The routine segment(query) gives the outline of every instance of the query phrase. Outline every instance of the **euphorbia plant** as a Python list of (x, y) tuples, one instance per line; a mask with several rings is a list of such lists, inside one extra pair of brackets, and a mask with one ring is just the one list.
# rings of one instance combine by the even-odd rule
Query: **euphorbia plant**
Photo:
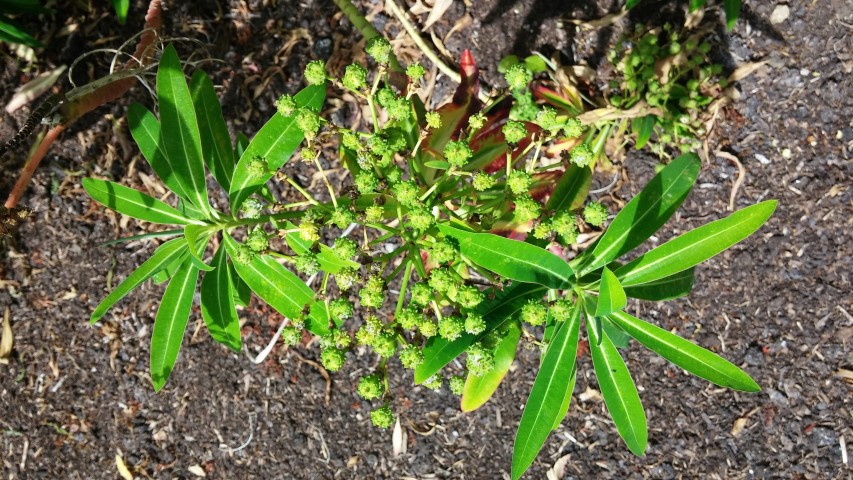
[[(354, 345), (364, 345), (380, 358), (378, 369), (360, 378), (358, 393), (373, 404), (372, 423), (388, 428), (395, 418), (387, 378), (392, 356), (414, 372), (415, 383), (441, 389), (443, 367), (464, 353), (467, 375), (450, 378), (450, 389), (462, 395), (462, 408), (469, 411), (485, 403), (505, 376), (521, 338), (532, 338), (542, 346), (543, 360), (519, 427), (514, 450), (513, 478), (520, 477), (567, 412), (575, 379), (575, 358), (583, 324), (589, 340), (595, 371), (608, 410), (631, 451), (639, 455), (646, 449), (646, 420), (636, 389), (618, 351), (634, 339), (688, 371), (723, 386), (752, 392), (759, 388), (743, 371), (716, 355), (625, 312), (628, 297), (660, 301), (686, 295), (693, 286), (693, 267), (747, 237), (767, 220), (776, 203), (762, 202), (682, 235), (623, 264), (617, 262), (661, 228), (687, 196), (700, 170), (698, 158), (690, 153), (672, 161), (620, 211), (593, 245), (577, 254), (579, 232), (595, 233), (607, 220), (607, 210), (595, 201), (584, 206), (591, 173), (588, 159), (574, 158), (572, 164), (548, 162), (540, 154), (546, 142), (584, 130), (574, 119), (558, 119), (546, 109), (529, 122), (507, 120), (508, 104), (500, 100), (483, 108), (476, 100), (476, 67), (469, 56), (463, 62), (464, 81), (451, 104), (428, 113), (416, 94), (423, 69), (416, 64), (406, 68), (407, 81), (398, 89), (387, 81), (391, 44), (376, 36), (365, 47), (377, 66), (372, 76), (363, 65), (349, 65), (340, 78), (330, 78), (322, 62), (311, 62), (304, 73), (309, 86), (293, 96), (281, 96), (277, 112), (251, 140), (232, 143), (210, 80), (197, 70), (187, 86), (175, 49), (168, 47), (160, 60), (157, 82), (160, 119), (138, 104), (129, 108), (130, 131), (150, 165), (179, 200), (176, 207), (112, 182), (87, 178), (83, 186), (95, 200), (122, 213), (153, 223), (181, 225), (160, 234), (179, 237), (166, 242), (94, 310), (92, 321), (98, 321), (113, 304), (148, 278), (169, 282), (155, 319), (151, 347), (151, 377), (156, 390), (163, 388), (176, 362), (201, 270), (201, 312), (212, 338), (235, 350), (241, 349), (237, 304), (247, 304), (251, 291), (288, 319), (281, 336), (291, 346), (302, 340), (303, 328), (322, 338), (320, 360), (330, 372), (341, 369)], [(328, 87), (345, 90), (366, 104), (372, 121), (366, 130), (348, 130), (319, 116)], [(340, 162), (352, 173), (352, 185), (336, 184), (323, 166), (320, 140), (340, 139)], [(324, 191), (312, 193), (291, 178), (284, 164), (293, 157), (316, 169)], [(228, 195), (228, 207), (210, 201), (220, 196), (209, 190), (204, 167)], [(285, 184), (290, 201), (275, 196), (265, 185), (272, 180)], [(491, 231), (531, 232), (526, 243), (497, 235)], [(511, 87), (523, 88), (529, 79), (507, 76)], [(320, 280), (313, 289), (303, 278)], [(391, 284), (401, 292), (389, 299)]]

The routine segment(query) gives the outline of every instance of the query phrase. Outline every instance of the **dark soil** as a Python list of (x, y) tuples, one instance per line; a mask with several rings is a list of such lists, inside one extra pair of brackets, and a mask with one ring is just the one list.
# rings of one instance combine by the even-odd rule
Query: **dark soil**
[[(326, 380), (310, 361), (318, 357), (317, 344), (293, 350), (278, 347), (261, 366), (212, 342), (197, 311), (192, 316), (177, 369), (162, 393), (154, 394), (148, 376), (149, 335), (163, 285), (145, 284), (94, 328), (86, 321), (100, 298), (154, 249), (146, 242), (99, 248), (98, 243), (137, 233), (139, 227), (90, 202), (80, 187), (80, 179), (94, 172), (142, 189), (149, 174), (121, 121), (128, 98), (81, 119), (51, 151), (22, 202), (35, 213), (0, 249), (0, 308), (9, 306), (15, 350), (7, 365), (0, 365), (0, 453), (4, 478), (117, 478), (117, 454), (137, 478), (195, 478), (201, 470), (210, 478), (508, 478), (514, 433), (538, 365), (538, 353), (522, 348), (509, 378), (486, 406), (471, 414), (460, 413), (456, 397), (412, 386), (411, 376), (398, 370), (391, 379), (407, 452), (394, 457), (391, 433), (369, 426), (369, 406), (354, 393), (358, 374), (376, 366), (373, 356), (355, 354), (342, 374), (331, 375), (330, 404), (325, 404)], [(733, 393), (687, 375), (634, 343), (625, 353), (650, 419), (649, 450), (643, 458), (634, 457), (621, 441), (600, 400), (588, 356), (580, 359), (580, 376), (569, 416), (550, 439), (526, 478), (543, 478), (557, 462), (566, 478), (852, 478), (845, 440), (853, 443), (851, 389), (838, 370), (852, 370), (853, 166), (853, 9), (847, 1), (790, 2), (790, 16), (778, 25), (770, 22), (776, 3), (748, 1), (723, 53), (736, 62), (767, 60), (769, 64), (738, 84), (743, 97), (726, 114), (712, 141), (741, 160), (747, 175), (736, 196), (736, 209), (770, 197), (780, 199), (776, 213), (757, 234), (697, 269), (697, 287), (685, 301), (630, 306), (642, 316), (718, 352), (746, 369), (764, 389), (758, 394)], [(327, 0), (251, 2), (167, 2), (165, 35), (203, 41), (212, 57), (224, 60), (207, 66), (221, 90), (233, 129), (251, 134), (273, 112), (273, 98), (301, 86), (301, 69), (309, 59), (331, 57), (344, 66), (358, 50), (358, 35)], [(538, 50), (576, 62), (597, 62), (616, 32), (578, 33), (569, 18), (593, 19), (608, 12), (592, 2), (493, 1), (455, 3), (434, 28), (441, 39), (466, 14), (472, 22), (445, 42), (453, 55), (470, 47), (492, 85), (499, 84), (493, 67), (503, 55)], [(39, 53), (38, 72), (66, 63), (91, 49), (118, 45), (142, 24), (143, 2), (134, 1), (127, 28), (120, 28), (108, 10), (85, 11), (71, 1), (54, 15), (26, 25), (48, 43)], [(662, 237), (667, 237), (725, 215), (737, 169), (728, 160), (712, 157), (705, 164), (697, 187)], [(242, 312), (245, 349), (253, 358), (275, 332), (281, 317), (256, 302)], [(628, 180), (613, 197), (627, 200), (649, 178), (656, 160), (630, 153), (624, 164)], [(35, 72), (3, 48), (2, 103)], [(0, 190), (5, 196), (24, 154), (16, 151), (0, 170)], [(399, 30), (398, 23), (371, 3), (374, 24), (393, 38)], [(9, 137), (25, 119), (25, 111), (2, 116), (0, 138)], [(104, 57), (95, 57), (78, 71), (83, 78), (104, 67)], [(301, 27), (308, 35), (285, 54), (279, 50)], [(59, 37), (60, 27), (75, 24), (78, 30)], [(132, 95), (150, 105), (143, 88)], [(184, 55), (198, 47), (183, 43)]]

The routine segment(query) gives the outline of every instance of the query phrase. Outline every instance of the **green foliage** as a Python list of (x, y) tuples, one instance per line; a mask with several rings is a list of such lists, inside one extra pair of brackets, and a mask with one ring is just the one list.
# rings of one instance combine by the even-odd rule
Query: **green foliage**
[(43, 44), (21, 28), (18, 25), (10, 16), (22, 14), (39, 14), (49, 12), (44, 8), (39, 0), (0, 0), (0, 41), (12, 44), (23, 44), (35, 48), (43, 47)]
[[(625, 263), (616, 262), (660, 230), (683, 202), (699, 174), (699, 158), (688, 153), (670, 162), (615, 217), (596, 243), (577, 254), (577, 236), (602, 227), (609, 213), (602, 203), (586, 202), (594, 167), (607, 137), (599, 130), (574, 141), (567, 165), (544, 158), (541, 153), (569, 131), (581, 135), (583, 128), (555, 109), (543, 110), (531, 102), (534, 122), (512, 121), (509, 108), (480, 110), (474, 94), (475, 72), (467, 76), (452, 103), (428, 113), (417, 95), (417, 83), (404, 81), (401, 91), (390, 83), (385, 67), (392, 54), (387, 41), (373, 40), (368, 53), (381, 64), (373, 77), (361, 66), (345, 68), (342, 79), (330, 78), (320, 62), (306, 69), (307, 88), (279, 99), (277, 111), (252, 139), (232, 143), (210, 80), (198, 71), (187, 86), (175, 49), (167, 46), (156, 77), (160, 119), (138, 104), (129, 109), (130, 130), (147, 161), (179, 200), (178, 208), (120, 185), (97, 179), (85, 179), (84, 188), (96, 201), (123, 214), (148, 222), (181, 225), (183, 236), (164, 243), (93, 311), (92, 322), (99, 320), (111, 306), (148, 278), (169, 282), (155, 320), (151, 349), (151, 374), (155, 390), (163, 388), (175, 365), (201, 273), (201, 313), (211, 338), (237, 352), (241, 347), (237, 305), (246, 305), (252, 292), (290, 322), (281, 334), (286, 345), (298, 345), (306, 331), (321, 338), (320, 362), (330, 372), (344, 368), (350, 350), (361, 344), (378, 357), (379, 369), (359, 381), (358, 392), (364, 399), (386, 402), (371, 412), (372, 423), (386, 429), (396, 421), (386, 375), (396, 355), (404, 368), (413, 369), (415, 382), (437, 391), (444, 383), (443, 367), (463, 355), (466, 376), (446, 373), (451, 391), (462, 394), (462, 409), (468, 412), (486, 403), (507, 375), (519, 342), (535, 341), (544, 357), (523, 413), (514, 445), (513, 479), (521, 476), (568, 411), (577, 373), (575, 360), (584, 323), (600, 389), (617, 430), (632, 452), (641, 455), (647, 446), (646, 418), (635, 386), (619, 352), (631, 338), (688, 371), (723, 386), (754, 392), (758, 387), (744, 372), (711, 352), (625, 313), (629, 298), (663, 300), (688, 294), (694, 283), (694, 266), (751, 235), (770, 217), (776, 202), (763, 202), (686, 233)], [(338, 192), (324, 169), (316, 176), (325, 188), (313, 193), (291, 178), (286, 163), (299, 147), (308, 166), (322, 169), (320, 143), (340, 139), (342, 164), (352, 175), (352, 185)], [(319, 116), (328, 84), (351, 92), (370, 110), (371, 127), (354, 131)], [(265, 187), (270, 180), (284, 184), (304, 200), (283, 204)], [(511, 69), (517, 92), (524, 93), (537, 64)], [(494, 231), (529, 232), (525, 241), (499, 236)], [(208, 203), (226, 193), (231, 205), (219, 209)]]

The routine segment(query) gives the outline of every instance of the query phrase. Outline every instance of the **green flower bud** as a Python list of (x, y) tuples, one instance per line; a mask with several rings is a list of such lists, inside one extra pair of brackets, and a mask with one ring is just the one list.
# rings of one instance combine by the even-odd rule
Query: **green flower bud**
[(440, 293), (445, 293), (457, 284), (457, 277), (447, 268), (438, 268), (432, 270), (430, 273), (430, 277), (428, 283), (431, 288)]
[(483, 113), (479, 112), (470, 116), (468, 120), (469, 131), (473, 132), (481, 129), (485, 125), (486, 119), (487, 121), (486, 117)]
[(370, 415), (373, 425), (379, 428), (387, 429), (394, 425), (395, 420), (393, 411), (387, 406), (383, 406), (372, 411)]
[(276, 101), (276, 107), (278, 111), (282, 116), (289, 117), (293, 115), (297, 111), (298, 106), (294, 98), (290, 95), (284, 94)]
[(465, 331), (470, 334), (474, 335), (478, 335), (483, 332), (486, 328), (486, 324), (484, 318), (479, 314), (473, 313), (469, 313), (465, 321)]
[(599, 227), (606, 221), (608, 213), (606, 208), (603, 204), (596, 202), (592, 202), (585, 207), (583, 212), (584, 220), (589, 224), (593, 226)]
[(406, 68), (406, 74), (411, 80), (416, 82), (422, 78), (425, 74), (425, 70), (423, 66), (418, 63), (413, 63)]
[(392, 52), (392, 46), (386, 39), (380, 36), (375, 36), (367, 41), (365, 48), (366, 53), (374, 59), (378, 63), (382, 65), (387, 65), (390, 60), (390, 56)]
[(462, 395), (464, 391), (465, 381), (465, 376), (454, 376), (449, 378), (449, 387), (452, 393), (458, 396)]
[(541, 205), (534, 199), (528, 195), (524, 195), (517, 198), (514, 203), (515, 207), (514, 215), (517, 220), (522, 223), (538, 218), (541, 213)]
[(541, 109), (538, 114), (536, 119), (536, 123), (553, 135), (557, 133), (564, 126), (563, 122), (558, 121), (557, 115), (557, 111), (553, 108), (545, 106)]
[(423, 337), (428, 338), (434, 337), (438, 332), (438, 327), (436, 323), (427, 317), (422, 317), (419, 326), (418, 324), (418, 329)]
[(459, 338), (464, 330), (464, 322), (459, 316), (445, 316), (438, 322), (439, 335), (449, 341), (453, 341)]
[(565, 298), (562, 298), (557, 300), (551, 305), (550, 310), (551, 315), (557, 322), (561, 322), (569, 319), (570, 318), (573, 305), (571, 301)]
[(582, 135), (583, 131), (583, 125), (579, 119), (575, 118), (570, 118), (566, 123), (563, 128), (563, 134), (568, 138), (578, 138)]
[(355, 91), (360, 90), (366, 86), (367, 76), (367, 70), (359, 64), (350, 64), (345, 67), (345, 71), (342, 79), (342, 83), (345, 88)]
[(458, 141), (448, 141), (443, 151), (446, 161), (451, 165), (457, 167), (463, 167), (473, 155), (473, 152), (468, 144), (465, 140), (460, 140)]
[(553, 216), (551, 220), (551, 228), (560, 235), (566, 236), (577, 235), (578, 231), (574, 215), (567, 211), (560, 211)]
[(399, 203), (404, 206), (409, 207), (419, 203), (419, 190), (416, 184), (411, 180), (398, 183), (392, 187), (392, 192)]
[(297, 110), (295, 121), (296, 125), (303, 133), (308, 141), (314, 138), (319, 130), (323, 122), (322, 118), (312, 110), (306, 107), (302, 107)]
[(433, 298), (432, 290), (425, 283), (416, 283), (410, 287), (410, 304), (415, 306), (426, 307)]
[(248, 235), (245, 244), (247, 246), (255, 252), (259, 252), (267, 250), (269, 246), (268, 235), (263, 229), (259, 228), (254, 228)]
[(349, 130), (343, 130), (341, 133), (341, 144), (346, 148), (355, 151), (360, 151), (363, 147), (357, 133)]
[(329, 302), (329, 313), (333, 320), (344, 320), (352, 317), (353, 311), (353, 305), (347, 300), (343, 298), (339, 298)]
[(431, 390), (436, 391), (440, 390), (443, 384), (444, 380), (442, 376), (438, 374), (434, 374), (423, 382), (422, 383), (423, 386)]
[(439, 113), (434, 111), (432, 111), (425, 114), (426, 123), (428, 128), (433, 129), (439, 128), (441, 125), (441, 117)]
[(410, 345), (401, 350), (399, 355), (400, 361), (404, 368), (411, 369), (413, 370), (419, 367), (424, 361), (424, 354), (419, 348), (413, 345)]
[(485, 347), (480, 341), (471, 345), (467, 350), (466, 367), (470, 373), (475, 376), (481, 376), (487, 373), (494, 368), (494, 351)]
[(352, 240), (345, 238), (337, 238), (334, 242), (332, 248), (335, 253), (340, 257), (345, 259), (349, 259), (353, 257), (357, 254), (358, 248), (356, 242)]
[(416, 232), (422, 232), (431, 227), (435, 219), (432, 213), (426, 207), (420, 206), (411, 209), (408, 213), (407, 216), (409, 224)]
[(550, 222), (543, 221), (534, 228), (533, 233), (534, 238), (541, 240), (546, 240), (550, 238), (553, 231), (552, 227)]
[(307, 241), (314, 242), (318, 241), (320, 237), (319, 228), (317, 225), (312, 222), (303, 220), (298, 227), (298, 231), (300, 238)]
[(375, 97), (378, 104), (384, 108), (388, 108), (389, 105), (397, 99), (397, 96), (393, 90), (389, 87), (383, 87), (377, 91)]
[(301, 329), (294, 326), (286, 326), (282, 331), (281, 337), (283, 342), (289, 346), (296, 346), (301, 342), (302, 338), (302, 333)]
[(325, 68), (325, 62), (321, 60), (316, 60), (308, 63), (305, 68), (304, 73), (304, 77), (307, 83), (311, 85), (320, 85), (325, 83), (327, 75)]
[(396, 322), (398, 323), (403, 330), (414, 330), (417, 326), (420, 321), (421, 314), (418, 310), (412, 307), (408, 307), (401, 310), (399, 314), (396, 318)]
[(270, 170), (266, 161), (262, 156), (256, 155), (251, 158), (247, 164), (247, 172), (251, 177), (256, 178), (261, 178), (266, 176), (270, 174)]
[(374, 192), (379, 183), (379, 181), (371, 171), (367, 170), (362, 170), (357, 173), (354, 179), (354, 183), (356, 187), (361, 194), (366, 194)]
[(485, 298), (485, 294), (476, 287), (471, 285), (466, 285), (458, 288), (456, 296), (456, 300), (458, 304), (467, 309), (472, 309), (478, 306)]
[(310, 163), (317, 159), (318, 154), (313, 148), (309, 147), (303, 147), (300, 151), (300, 155), (303, 162)]
[(504, 135), (506, 142), (512, 145), (516, 144), (526, 137), (527, 131), (523, 122), (509, 120), (502, 128), (502, 132)]
[(381, 221), (383, 217), (384, 213), (384, 208), (378, 205), (374, 204), (367, 207), (365, 211), (365, 221), (371, 223), (376, 223)]
[(532, 176), (523, 170), (512, 170), (507, 179), (506, 183), (510, 190), (515, 195), (520, 195), (527, 194), (533, 182)]
[(472, 182), (472, 185), (476, 191), (484, 191), (488, 189), (493, 187), (496, 182), (494, 178), (488, 174), (481, 172), (479, 172), (474, 175)]
[(334, 275), (337, 284), (340, 290), (344, 291), (348, 291), (358, 280), (358, 274), (354, 269), (350, 268), (345, 268)]
[(309, 276), (318, 273), (320, 269), (320, 266), (315, 254), (307, 253), (302, 255), (298, 255), (293, 258), (296, 270)]
[(390, 358), (396, 353), (397, 347), (397, 343), (393, 334), (387, 333), (383, 333), (375, 338), (372, 344), (374, 350), (381, 358)]
[(369, 277), (360, 291), (359, 296), (362, 306), (369, 308), (380, 308), (384, 302), (385, 294), (385, 283), (383, 279), (375, 275)]
[(584, 167), (590, 165), (594, 159), (594, 155), (592, 150), (588, 144), (584, 143), (577, 146), (572, 149), (570, 155), (571, 161), (580, 167)]
[(547, 319), (547, 308), (543, 303), (537, 300), (529, 300), (521, 309), (520, 317), (522, 321), (532, 326), (538, 326), (544, 324)]
[(448, 238), (445, 238), (435, 243), (431, 248), (429, 253), (431, 258), (438, 264), (442, 264), (451, 263), (457, 259), (458, 253), (457, 245), (453, 241)]
[(390, 166), (390, 167), (385, 173), (385, 178), (387, 182), (392, 185), (396, 184), (402, 181), (403, 170), (395, 164)]
[(241, 265), (245, 265), (251, 263), (255, 255), (255, 253), (252, 249), (245, 245), (240, 245), (236, 252), (228, 252), (233, 253), (232, 258), (235, 262)]
[(391, 120), (402, 120), (408, 118), (411, 111), (411, 103), (403, 97), (396, 97), (385, 107)]
[(339, 371), (342, 367), (346, 359), (345, 352), (333, 347), (326, 347), (321, 352), (321, 362), (325, 369), (331, 372)]
[(253, 198), (250, 198), (245, 200), (243, 204), (241, 205), (240, 212), (243, 218), (247, 218), (252, 219), (258, 218), (261, 214), (263, 209), (263, 205), (257, 200)]
[(338, 207), (331, 215), (328, 223), (336, 226), (339, 228), (344, 229), (357, 220), (355, 214), (346, 208)]
[(372, 400), (381, 396), (384, 392), (384, 390), (380, 376), (376, 374), (361, 376), (358, 384), (357, 391), (359, 395), (366, 400)]
[(505, 73), (505, 78), (510, 90), (518, 90), (525, 89), (532, 80), (533, 76), (532, 72), (522, 63), (518, 63), (509, 67)]

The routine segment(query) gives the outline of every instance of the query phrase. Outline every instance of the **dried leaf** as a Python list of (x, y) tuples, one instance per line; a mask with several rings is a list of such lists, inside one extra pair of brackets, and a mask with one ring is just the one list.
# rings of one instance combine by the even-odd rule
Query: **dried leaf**
[(193, 465), (188, 468), (188, 471), (198, 477), (206, 478), (206, 473), (203, 468), (199, 465)]
[(628, 14), (627, 9), (620, 12), (606, 15), (598, 19), (586, 21), (573, 19), (569, 21), (576, 25), (581, 30), (592, 30), (611, 25), (616, 23)]
[(52, 70), (42, 73), (32, 80), (23, 85), (13, 96), (5, 108), (6, 112), (11, 114), (22, 106), (27, 104), (40, 96), (54, 85), (66, 69), (66, 65), (62, 65)]
[(561, 457), (555, 462), (553, 467), (547, 472), (547, 478), (550, 480), (558, 480), (563, 479), (566, 475), (566, 466), (571, 459), (571, 454), (568, 454)]
[(639, 102), (630, 109), (623, 110), (612, 107), (599, 108), (582, 114), (576, 117), (579, 120), (584, 124), (587, 125), (602, 121), (643, 117), (650, 114), (663, 116), (663, 112), (659, 108), (650, 106), (644, 102)]
[(425, 22), (423, 29), (424, 32), (431, 27), (434, 23), (440, 19), (452, 4), (454, 0), (436, 0), (436, 1), (430, 13)]
[(403, 430), (401, 426), (399, 416), (396, 421), (392, 435), (392, 440), (393, 454), (395, 457), (406, 453), (407, 445), (405, 432)]
[(115, 458), (116, 464), (117, 469), (120, 476), (125, 480), (133, 480), (134, 477), (124, 462), (120, 454), (116, 454)]
[(741, 80), (747, 77), (753, 73), (761, 67), (769, 62), (765, 60), (766, 61), (754, 62), (749, 62), (741, 65), (737, 67), (727, 79), (729, 82), (733, 82)]
[(13, 346), (13, 335), (10, 323), (10, 308), (7, 306), (4, 313), (2, 328), (2, 333), (0, 333), (0, 362), (5, 364), (9, 361), (7, 359), (11, 354)]
[(741, 434), (744, 429), (746, 425), (747, 419), (746, 417), (742, 417), (737, 419), (734, 423), (731, 433), (733, 437), (737, 437)]

